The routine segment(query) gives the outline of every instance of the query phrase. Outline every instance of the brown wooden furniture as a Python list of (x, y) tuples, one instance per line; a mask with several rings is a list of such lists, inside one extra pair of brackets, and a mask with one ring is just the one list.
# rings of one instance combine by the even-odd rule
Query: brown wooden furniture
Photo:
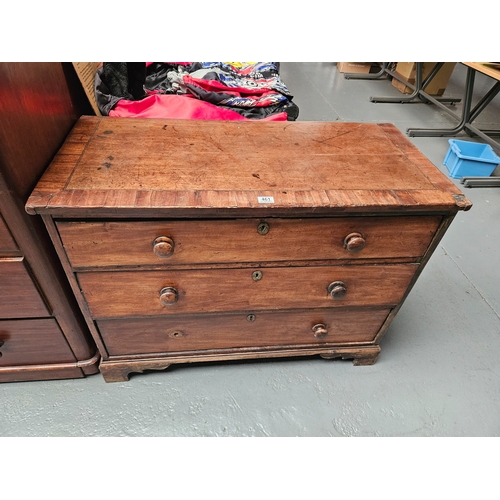
[(380, 340), (457, 212), (472, 206), (460, 191), (391, 124), (301, 122), (283, 123), (176, 121), (82, 117), (27, 202), (27, 212), (42, 216), (103, 358), (100, 367), (106, 381), (126, 381), (130, 372), (167, 368), (172, 363), (305, 355), (352, 358), (357, 366), (376, 362)]
[(56, 63), (0, 63), (0, 382), (5, 382), (83, 377), (98, 371), (99, 354), (85, 322), (40, 216), (32, 217), (25, 212), (24, 206), (31, 191), (83, 111), (88, 112), (88, 107), (78, 107), (80, 89), (81, 101), (86, 101), (72, 66)]

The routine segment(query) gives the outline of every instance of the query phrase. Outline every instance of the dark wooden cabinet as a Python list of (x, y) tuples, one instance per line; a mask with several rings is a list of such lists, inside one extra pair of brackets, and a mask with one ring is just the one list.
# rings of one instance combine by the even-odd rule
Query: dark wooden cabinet
[(292, 123), (220, 122), (82, 117), (27, 201), (27, 212), (42, 216), (102, 356), (100, 368), (106, 381), (126, 381), (130, 372), (165, 368), (172, 363), (308, 355), (351, 358), (356, 365), (373, 364), (379, 355), (381, 339), (457, 212), (471, 208), (467, 198), (391, 124), (296, 122)]
[(70, 63), (0, 63), (0, 382), (82, 377), (97, 372), (98, 352), (41, 219), (27, 215), (24, 208), (27, 198), (69, 132), (82, 113), (89, 113), (89, 107), (77, 78)]

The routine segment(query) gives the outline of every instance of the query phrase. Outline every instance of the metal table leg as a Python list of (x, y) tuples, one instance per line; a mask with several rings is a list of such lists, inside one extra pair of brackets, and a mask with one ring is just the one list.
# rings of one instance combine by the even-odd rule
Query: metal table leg
[(494, 176), (496, 177), (463, 177), (460, 182), (466, 187), (472, 188), (473, 187), (500, 187), (500, 177)]
[(490, 140), (488, 136), (500, 136), (500, 130), (488, 130), (482, 129), (480, 130), (476, 127), (472, 125), (473, 122), (486, 107), (495, 97), (500, 91), (500, 80), (491, 88), (479, 102), (472, 111), (469, 118), (464, 127), (466, 133), (471, 136), (477, 135), (483, 138), (486, 136), (486, 142), (498, 149), (499, 147), (497, 142)]
[[(407, 134), (411, 137), (430, 137), (455, 136), (463, 131), (472, 136), (477, 136), (481, 138), (495, 149), (500, 151), (500, 144), (489, 136), (500, 135), (500, 130), (480, 130), (476, 127), (472, 125), (473, 122), (500, 91), (500, 82), (498, 82), (489, 90), (471, 111), (474, 84), (476, 71), (472, 68), (468, 67), (467, 72), (465, 88), (464, 103), (461, 117), (451, 113), (447, 108), (443, 108), (446, 110), (459, 121), (456, 127), (449, 129), (437, 129), (407, 128)], [(432, 98), (428, 97), (432, 101)]]
[[(481, 138), (482, 139), (500, 154), (500, 143), (491, 138), (491, 137), (482, 131), (471, 125), (467, 123), (464, 127), (475, 135)], [(500, 131), (494, 131), (497, 133)]]
[(368, 74), (345, 73), (344, 76), (345, 79), (363, 79), (374, 80), (378, 79), (387, 78), (387, 75), (386, 70), (388, 67), (390, 63), (383, 62), (380, 71), (376, 73)]
[[(474, 82), (475, 76), (475, 72), (472, 68), (468, 68), (467, 70), (464, 99), (462, 113), (461, 117), (451, 113), (460, 123), (453, 129), (434, 129), (412, 128), (407, 129), (407, 134), (411, 137), (419, 137), (430, 136), (434, 137), (447, 136), (454, 136), (461, 132), (468, 121), (470, 117), (471, 112), (470, 110), (471, 106)], [(449, 111), (446, 107), (440, 105), (440, 103), (435, 103), (439, 106)]]
[[(425, 88), (435, 76), (445, 63), (442, 62), (437, 64), (423, 82), (423, 62), (416, 62), (416, 79), (415, 86), (409, 83), (398, 75), (390, 70), (386, 70), (386, 73), (407, 86), (414, 91), (409, 96), (393, 97), (370, 97), (370, 101), (376, 103), (407, 103), (412, 102), (419, 97), (423, 102), (431, 100), (427, 98), (428, 95), (422, 92)], [(451, 98), (442, 97), (438, 98), (435, 98), (435, 101), (453, 103), (458, 102), (462, 99), (456, 98)]]

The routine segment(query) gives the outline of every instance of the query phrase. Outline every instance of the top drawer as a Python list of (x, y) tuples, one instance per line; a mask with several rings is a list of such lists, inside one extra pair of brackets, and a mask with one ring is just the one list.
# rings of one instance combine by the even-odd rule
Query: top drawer
[(222, 263), (302, 261), (315, 260), (393, 258), (397, 257), (418, 258), (424, 253), (441, 221), (440, 216), (405, 216), (401, 217), (359, 217), (308, 219), (258, 219), (224, 220), (146, 221), (58, 222), (57, 226), (64, 246), (72, 266), (76, 268), (151, 265), (213, 264)]

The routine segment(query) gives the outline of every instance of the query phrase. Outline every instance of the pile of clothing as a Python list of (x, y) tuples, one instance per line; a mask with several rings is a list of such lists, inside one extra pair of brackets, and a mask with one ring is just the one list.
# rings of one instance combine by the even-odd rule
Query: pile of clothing
[(297, 119), (299, 110), (286, 86), (281, 79), (279, 73), (279, 63), (271, 62), (163, 62), (161, 63), (104, 63), (97, 71), (95, 77), (95, 94), (98, 107), (104, 116), (127, 117), (195, 119), (206, 120), (246, 120), (293, 121)]

